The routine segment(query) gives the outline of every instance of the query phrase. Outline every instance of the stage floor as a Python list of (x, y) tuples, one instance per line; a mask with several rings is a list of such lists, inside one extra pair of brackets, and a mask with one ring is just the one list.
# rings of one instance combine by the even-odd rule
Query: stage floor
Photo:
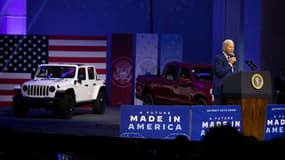
[(78, 107), (74, 109), (73, 119), (62, 119), (56, 118), (53, 112), (43, 109), (30, 109), (27, 118), (17, 118), (13, 115), (11, 107), (0, 107), (0, 128), (6, 128), (13, 131), (20, 132), (42, 133), (61, 134), (84, 136), (100, 136), (115, 137), (119, 137), (120, 131), (120, 107), (107, 107), (105, 114), (100, 115), (92, 113), (92, 109), (87, 107)]

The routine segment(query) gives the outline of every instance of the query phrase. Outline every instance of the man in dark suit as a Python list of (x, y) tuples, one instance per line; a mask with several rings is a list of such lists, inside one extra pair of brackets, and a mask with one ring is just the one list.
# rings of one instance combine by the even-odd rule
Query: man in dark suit
[(213, 89), (214, 99), (215, 105), (221, 105), (225, 104), (223, 96), (222, 91), (223, 80), (230, 75), (238, 70), (237, 65), (237, 59), (234, 53), (234, 43), (232, 40), (228, 39), (225, 39), (223, 43), (222, 48), (223, 52), (215, 56), (214, 63), (214, 70), (213, 85)]

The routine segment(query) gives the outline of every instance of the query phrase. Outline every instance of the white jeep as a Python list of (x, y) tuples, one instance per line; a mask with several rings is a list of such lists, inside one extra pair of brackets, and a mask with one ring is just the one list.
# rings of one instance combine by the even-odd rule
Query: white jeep
[(74, 106), (79, 106), (85, 104), (91, 104), (93, 109), (93, 113), (100, 114), (104, 114), (106, 106), (106, 91), (105, 80), (97, 79), (96, 69), (94, 65), (80, 64), (41, 64), (35, 74), (32, 79), (25, 82), (17, 89), (15, 89), (16, 93), (13, 99), (13, 112), (16, 117), (26, 117), (28, 112), (29, 108), (43, 108), (54, 111), (59, 118), (72, 118), (72, 114)]

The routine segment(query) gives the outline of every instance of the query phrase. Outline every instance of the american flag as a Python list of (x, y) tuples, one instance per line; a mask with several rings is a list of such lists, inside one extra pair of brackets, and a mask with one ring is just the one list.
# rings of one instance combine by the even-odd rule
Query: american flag
[(31, 78), (31, 73), (36, 71), (39, 64), (44, 63), (67, 63), (71, 64), (82, 63), (94, 64), (97, 70), (98, 78), (102, 79), (106, 79), (107, 47), (107, 38), (104, 36), (56, 36), (34, 35), (0, 35), (0, 106), (11, 106), (12, 102), (12, 98), (14, 94), (13, 89), (16, 86)]

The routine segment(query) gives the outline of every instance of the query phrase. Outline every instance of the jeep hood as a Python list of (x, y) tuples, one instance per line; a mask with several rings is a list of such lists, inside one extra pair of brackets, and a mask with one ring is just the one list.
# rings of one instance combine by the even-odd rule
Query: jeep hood
[(41, 85), (56, 86), (62, 86), (60, 87), (67, 85), (69, 85), (74, 82), (74, 80), (68, 79), (48, 79), (44, 80), (40, 79), (42, 80), (31, 80), (24, 83), (22, 84), (25, 85)]

